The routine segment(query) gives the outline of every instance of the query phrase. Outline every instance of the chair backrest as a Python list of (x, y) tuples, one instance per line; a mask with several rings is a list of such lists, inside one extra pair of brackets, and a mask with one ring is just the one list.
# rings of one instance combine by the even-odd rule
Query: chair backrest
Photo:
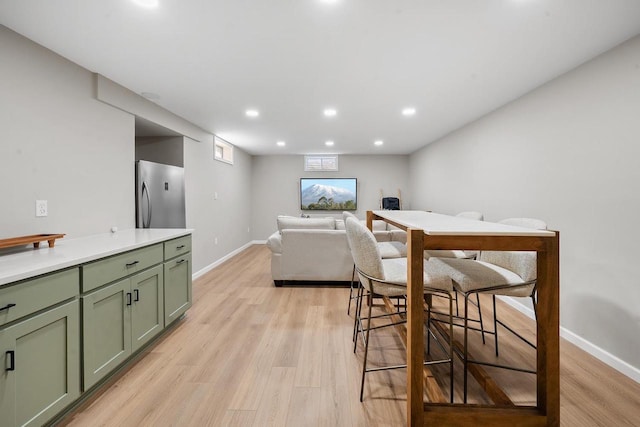
[(538, 219), (532, 218), (506, 218), (498, 222), (501, 224), (509, 225), (540, 230), (547, 230), (547, 224), (543, 221)]
[(381, 200), (381, 208), (385, 210), (400, 210), (400, 199), (396, 197), (383, 197)]
[[(525, 281), (531, 281), (537, 279), (537, 257), (536, 252), (520, 251), (481, 251), (479, 260), (500, 266), (516, 273)], [(543, 230), (547, 228), (546, 223), (542, 220), (531, 218), (507, 218), (498, 222), (502, 224)]]
[(352, 213), (347, 211), (343, 211), (342, 213), (343, 219), (346, 226), (346, 222), (347, 218), (352, 218), (356, 220), (358, 220), (358, 218)]
[(481, 212), (473, 211), (467, 211), (463, 212), (460, 212), (455, 216), (470, 219), (483, 221), (483, 215)]
[(345, 223), (347, 238), (351, 253), (357, 268), (365, 274), (374, 278), (384, 280), (384, 270), (376, 239), (369, 229), (356, 219), (348, 217)]

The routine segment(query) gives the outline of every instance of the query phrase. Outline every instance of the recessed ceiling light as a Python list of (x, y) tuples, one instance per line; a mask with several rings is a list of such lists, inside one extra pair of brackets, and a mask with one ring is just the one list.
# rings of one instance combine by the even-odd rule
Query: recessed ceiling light
[(337, 110), (336, 110), (332, 108), (328, 108), (323, 111), (323, 114), (328, 117), (332, 117), (337, 115)]
[(286, 145), (285, 141), (278, 141), (277, 140), (276, 145), (280, 147), (284, 147)]
[(412, 107), (407, 107), (402, 110), (402, 114), (405, 116), (411, 116), (415, 115), (416, 111), (416, 109)]
[(325, 144), (327, 146), (334, 146), (334, 141), (326, 141)]
[(155, 8), (159, 6), (159, 0), (133, 0), (134, 3), (142, 7), (152, 9), (150, 8)]
[(374, 145), (377, 146), (382, 146), (384, 143), (384, 141), (380, 140), (376, 140), (375, 142), (374, 140)]
[(252, 109), (248, 109), (250, 110), (246, 110), (245, 114), (249, 117), (258, 117), (260, 114), (258, 110)]

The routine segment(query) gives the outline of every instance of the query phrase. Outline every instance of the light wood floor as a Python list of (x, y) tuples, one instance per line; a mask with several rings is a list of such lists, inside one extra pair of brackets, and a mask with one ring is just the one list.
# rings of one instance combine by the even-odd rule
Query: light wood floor
[[(61, 421), (59, 425), (80, 426), (398, 426), (405, 424), (405, 370), (372, 373), (367, 376), (364, 404), (358, 400), (363, 351), (354, 356), (351, 338), (353, 319), (345, 314), (349, 289), (328, 287), (274, 287), (270, 277), (269, 250), (261, 245), (255, 245), (194, 282), (194, 304), (180, 324), (147, 350), (142, 358), (98, 395)], [(563, 426), (640, 426), (640, 386), (564, 340), (561, 345), (561, 421)], [(531, 404), (536, 395), (533, 376), (492, 369), (491, 373), (517, 404)], [(403, 363), (402, 345), (391, 327), (379, 332), (371, 339), (371, 364)], [(535, 352), (503, 332), (500, 341), (502, 360), (533, 367)], [(499, 305), (500, 317), (530, 336), (534, 323), (506, 305)], [(472, 337), (472, 352), (491, 360), (493, 352), (491, 340), (483, 346), (477, 334)], [(481, 403), (489, 401), (471, 379), (470, 401)], [(456, 364), (456, 400), (460, 399), (461, 367)], [(442, 377), (441, 386), (446, 391), (448, 368), (434, 369)], [(491, 308), (488, 299), (482, 308)]]

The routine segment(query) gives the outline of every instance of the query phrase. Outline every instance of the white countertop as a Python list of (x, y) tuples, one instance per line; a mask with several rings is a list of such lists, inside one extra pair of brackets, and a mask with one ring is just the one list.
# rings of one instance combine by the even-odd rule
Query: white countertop
[(430, 235), (449, 235), (453, 236), (457, 235), (480, 236), (528, 236), (551, 237), (556, 234), (551, 231), (526, 228), (500, 224), (492, 222), (475, 220), (454, 216), (440, 214), (423, 211), (406, 211), (376, 210), (374, 214), (409, 228), (424, 230), (425, 234)]
[(48, 248), (45, 242), (39, 249), (30, 249), (15, 253), (0, 255), (0, 286), (9, 283), (92, 261), (97, 259), (190, 234), (192, 233), (193, 229), (131, 229), (96, 235), (73, 239), (57, 239), (54, 248)]

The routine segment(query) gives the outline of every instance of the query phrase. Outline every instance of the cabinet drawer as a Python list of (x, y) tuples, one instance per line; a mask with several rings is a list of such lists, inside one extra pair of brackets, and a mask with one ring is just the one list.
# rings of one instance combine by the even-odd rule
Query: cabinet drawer
[(164, 260), (167, 260), (183, 254), (187, 253), (191, 251), (191, 235), (182, 237), (165, 242), (164, 243)]
[(82, 266), (82, 291), (83, 293), (137, 272), (141, 271), (163, 261), (163, 248), (162, 244), (157, 244), (114, 256), (87, 264)]
[(15, 304), (6, 309), (0, 311), (0, 325), (3, 325), (78, 295), (79, 291), (79, 270), (75, 268), (20, 282), (9, 286), (0, 288), (0, 308)]

